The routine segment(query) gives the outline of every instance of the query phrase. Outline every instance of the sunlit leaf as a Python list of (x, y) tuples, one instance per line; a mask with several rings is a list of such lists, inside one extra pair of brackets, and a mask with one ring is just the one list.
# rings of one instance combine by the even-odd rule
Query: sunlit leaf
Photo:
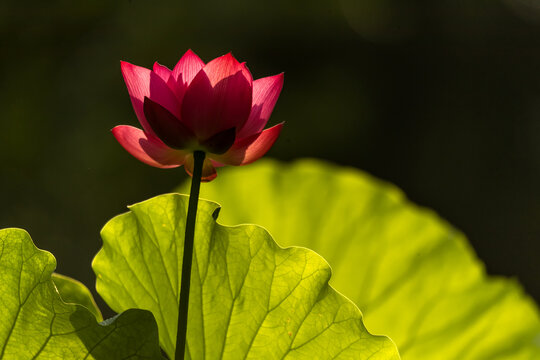
[(66, 303), (70, 303), (82, 305), (92, 312), (98, 321), (103, 321), (102, 315), (91, 293), (86, 286), (77, 280), (57, 273), (52, 273), (52, 279), (62, 299)]
[[(328, 286), (330, 267), (320, 256), (310, 250), (298, 247), (283, 249), (278, 246), (264, 229), (254, 225), (227, 227), (216, 223), (218, 204), (201, 200), (197, 217), (188, 327), (187, 358), (197, 359), (399, 359), (395, 346), (388, 338), (372, 336), (364, 328), (359, 310), (355, 305)], [(102, 229), (103, 247), (94, 260), (93, 267), (97, 275), (97, 291), (116, 312), (135, 307), (151, 310), (157, 319), (161, 345), (170, 357), (174, 355), (177, 324), (178, 302), (185, 222), (188, 198), (178, 194), (168, 194), (131, 206), (129, 212), (114, 218)]]
[[(312, 160), (304, 160), (288, 165), (267, 160), (245, 167), (220, 169), (218, 179), (202, 186), (202, 197), (214, 200), (223, 206), (221, 221), (225, 224), (256, 223), (266, 227), (281, 246), (295, 245), (309, 247), (324, 256), (333, 269), (332, 285), (354, 301), (364, 313), (366, 325), (369, 331), (390, 336), (396, 343), (404, 360), (460, 359), (540, 359), (540, 323), (537, 307), (515, 280), (486, 276), (483, 265), (477, 258), (463, 235), (431, 211), (418, 207), (407, 201), (398, 189), (357, 170), (335, 166)], [(186, 192), (189, 186), (185, 185), (179, 191)]]
[(151, 313), (141, 310), (129, 310), (102, 323), (97, 323), (94, 315), (83, 306), (63, 303), (50, 277), (56, 266), (56, 261), (52, 255), (35, 247), (28, 233), (19, 229), (0, 229), (0, 358), (20, 360), (31, 359), (124, 359), (130, 357), (142, 359), (161, 359), (158, 343), (157, 327)]

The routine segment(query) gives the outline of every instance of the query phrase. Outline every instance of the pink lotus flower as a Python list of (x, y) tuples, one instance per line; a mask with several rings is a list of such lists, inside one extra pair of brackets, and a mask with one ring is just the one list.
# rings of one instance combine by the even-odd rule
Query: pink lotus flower
[(194, 163), (193, 152), (199, 150), (206, 152), (203, 168), (202, 181), (210, 181), (217, 176), (215, 167), (227, 165), (246, 165), (260, 158), (271, 148), (280, 133), (283, 123), (264, 130), (283, 86), (283, 74), (263, 78), (253, 81), (252, 76), (244, 63), (239, 63), (230, 53), (215, 59), (206, 64), (192, 51), (188, 50), (172, 70), (155, 62), (152, 70), (121, 61), (121, 70), (136, 114), (143, 130), (124, 124), (111, 129), (119, 143), (133, 156), (146, 164), (160, 168), (171, 168), (184, 165), (186, 172), (192, 176)]

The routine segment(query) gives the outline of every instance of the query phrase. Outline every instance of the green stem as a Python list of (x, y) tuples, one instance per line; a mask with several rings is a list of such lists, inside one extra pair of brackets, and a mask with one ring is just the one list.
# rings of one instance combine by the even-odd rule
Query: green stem
[(205, 155), (204, 151), (195, 151), (193, 155), (194, 157), (194, 167), (192, 177), (192, 181), (186, 222), (181, 279), (181, 283), (177, 331), (175, 360), (184, 360), (188, 317), (189, 295), (190, 287), (194, 234), (197, 209), (202, 171)]

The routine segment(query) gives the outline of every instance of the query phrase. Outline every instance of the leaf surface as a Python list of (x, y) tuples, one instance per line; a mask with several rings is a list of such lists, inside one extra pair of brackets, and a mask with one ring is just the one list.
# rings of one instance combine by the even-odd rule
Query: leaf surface
[(2, 229), (0, 236), (0, 358), (21, 360), (30, 359), (122, 359), (130, 357), (136, 359), (161, 359), (158, 343), (157, 327), (151, 313), (141, 310), (130, 310), (98, 324), (94, 315), (83, 306), (63, 303), (50, 276), (56, 267), (56, 261), (50, 253), (36, 248), (27, 232), (19, 229)]
[[(310, 250), (296, 247), (284, 249), (279, 247), (265, 230), (255, 225), (228, 227), (216, 223), (218, 205), (208, 201), (200, 201), (196, 225), (187, 340), (187, 357), (193, 359), (311, 359), (315, 356), (319, 359), (400, 359), (395, 346), (388, 338), (370, 335), (364, 328), (360, 312), (356, 306), (329, 286), (330, 268), (320, 256)], [(183, 245), (188, 196), (168, 193), (129, 207), (130, 211), (109, 221), (102, 230), (103, 247), (94, 259), (93, 268), (97, 275), (97, 291), (115, 311), (136, 307), (153, 311), (158, 323), (161, 345), (170, 357), (174, 356), (178, 311), (178, 303)]]
[[(265, 227), (281, 246), (304, 246), (319, 252), (333, 268), (332, 285), (354, 301), (363, 312), (368, 330), (378, 334), (385, 334), (395, 341), (403, 359), (454, 359), (458, 360), (479, 359), (540, 359), (540, 322), (537, 307), (515, 280), (488, 276), (463, 235), (431, 211), (416, 206), (408, 201), (399, 189), (355, 169), (340, 167), (313, 160), (302, 160), (288, 165), (265, 159), (247, 167), (223, 168), (216, 180), (202, 186), (201, 197), (215, 200), (223, 206), (221, 220), (225, 224), (256, 223)], [(185, 183), (179, 190), (185, 192), (189, 189)]]
[(66, 303), (78, 304), (87, 308), (95, 316), (98, 321), (103, 321), (102, 315), (89, 289), (79, 281), (67, 276), (57, 273), (52, 273), (52, 279), (62, 299)]

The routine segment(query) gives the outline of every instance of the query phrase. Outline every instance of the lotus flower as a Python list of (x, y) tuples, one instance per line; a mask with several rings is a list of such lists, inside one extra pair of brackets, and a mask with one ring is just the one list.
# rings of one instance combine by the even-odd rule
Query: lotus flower
[(202, 181), (210, 181), (217, 176), (215, 168), (226, 165), (246, 165), (260, 158), (272, 147), (282, 129), (282, 123), (263, 131), (283, 86), (283, 74), (263, 78), (253, 81), (252, 76), (244, 63), (239, 63), (230, 53), (215, 59), (206, 64), (192, 51), (188, 50), (172, 70), (155, 62), (152, 70), (121, 61), (121, 70), (137, 117), (143, 129), (125, 125), (117, 126), (111, 130), (119, 143), (133, 156), (146, 164), (160, 168), (172, 168), (184, 165), (186, 172), (192, 176), (194, 163), (193, 152), (199, 150), (204, 151), (206, 155), (203, 166)]

